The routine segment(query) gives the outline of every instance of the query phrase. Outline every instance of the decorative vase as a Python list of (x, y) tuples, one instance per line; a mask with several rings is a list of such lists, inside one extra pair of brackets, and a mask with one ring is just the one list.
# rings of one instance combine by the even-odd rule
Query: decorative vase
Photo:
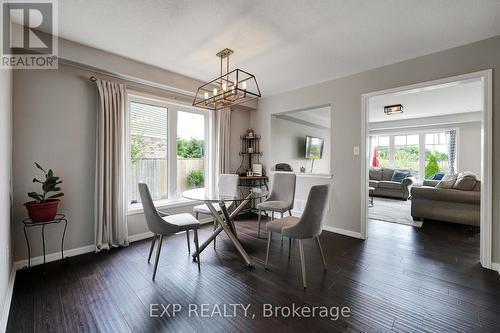
[(42, 203), (38, 203), (34, 201), (28, 202), (24, 204), (27, 209), (29, 217), (33, 223), (39, 222), (43, 222), (50, 221), (54, 219), (57, 213), (58, 207), (60, 200), (56, 199), (52, 199)]

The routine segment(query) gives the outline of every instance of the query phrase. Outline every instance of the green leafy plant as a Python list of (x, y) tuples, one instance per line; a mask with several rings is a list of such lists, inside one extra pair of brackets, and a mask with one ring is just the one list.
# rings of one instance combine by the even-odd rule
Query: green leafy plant
[(188, 185), (195, 187), (199, 187), (203, 185), (204, 183), (204, 171), (202, 170), (194, 170), (190, 172), (189, 172), (187, 176), (187, 181)]
[(184, 158), (202, 158), (204, 155), (204, 141), (194, 138), (189, 139), (191, 140), (186, 140), (178, 137), (177, 142), (177, 156)]
[(427, 179), (436, 173), (440, 172), (440, 170), (439, 166), (437, 162), (437, 159), (435, 154), (430, 154), (428, 160), (427, 164), (425, 168), (425, 178)]
[(141, 135), (133, 135), (131, 139), (130, 150), (131, 157), (131, 161), (134, 165), (137, 161), (144, 157), (146, 146), (143, 139), (143, 134), (139, 134)]
[(62, 192), (58, 193), (48, 196), (49, 192), (57, 192), (61, 191), (61, 188), (57, 186), (62, 183), (59, 177), (56, 177), (50, 168), (48, 172), (44, 170), (42, 166), (35, 162), (35, 166), (44, 173), (45, 179), (42, 181), (36, 178), (33, 178), (33, 183), (40, 183), (43, 191), (41, 194), (36, 192), (29, 192), (28, 196), (33, 199), (38, 203), (43, 203), (49, 200), (61, 197), (64, 195)]

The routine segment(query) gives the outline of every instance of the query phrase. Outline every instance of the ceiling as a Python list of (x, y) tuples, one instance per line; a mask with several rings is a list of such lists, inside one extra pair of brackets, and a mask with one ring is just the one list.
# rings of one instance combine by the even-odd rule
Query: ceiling
[(256, 75), (264, 96), (340, 77), (495, 36), (500, 34), (500, 0), (349, 0), (280, 0), (228, 1), (206, 0), (163, 1), (117, 0), (59, 0), (59, 36), (70, 40), (206, 81), (218, 76), (219, 64), (215, 53), (226, 47), (233, 49), (232, 66), (246, 70)]
[(331, 118), (331, 109), (328, 105), (324, 107), (322, 107), (304, 110), (282, 113), (277, 115), (278, 117), (285, 116), (289, 120), (301, 121), (301, 122), (313, 124), (322, 127), (326, 128), (330, 128)]
[[(369, 122), (376, 122), (419, 118), (482, 111), (482, 83), (478, 79), (464, 82), (458, 82), (409, 91), (372, 97), (369, 100)], [(385, 105), (403, 104), (404, 112), (400, 114), (386, 115), (384, 112)]]

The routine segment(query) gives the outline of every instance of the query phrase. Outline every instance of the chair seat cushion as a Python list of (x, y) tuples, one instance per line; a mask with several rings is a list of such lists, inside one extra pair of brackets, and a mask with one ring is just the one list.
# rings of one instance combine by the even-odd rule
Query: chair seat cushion
[(194, 217), (191, 214), (187, 213), (181, 213), (183, 214), (179, 214), (169, 215), (161, 218), (167, 222), (171, 224), (176, 225), (179, 227), (179, 231), (183, 231), (188, 230), (195, 229), (199, 228), (200, 224), (200, 222)]
[(257, 206), (258, 209), (263, 210), (268, 210), (273, 211), (284, 212), (292, 208), (288, 202), (282, 201), (264, 201), (266, 202), (259, 203)]
[(266, 230), (270, 232), (273, 232), (282, 233), (282, 228), (287, 227), (295, 225), (301, 219), (298, 217), (292, 216), (288, 216), (282, 219), (278, 219), (267, 223), (266, 226)]
[(380, 181), (378, 185), (379, 188), (384, 188), (389, 189), (400, 190), (402, 186), (401, 182), (387, 181)]
[[(193, 211), (196, 213), (206, 214), (211, 215), (211, 212), (206, 204), (201, 204), (203, 205), (198, 205), (193, 208)], [(212, 206), (214, 206), (214, 207), (217, 212), (221, 212), (221, 209), (219, 205), (217, 204)]]

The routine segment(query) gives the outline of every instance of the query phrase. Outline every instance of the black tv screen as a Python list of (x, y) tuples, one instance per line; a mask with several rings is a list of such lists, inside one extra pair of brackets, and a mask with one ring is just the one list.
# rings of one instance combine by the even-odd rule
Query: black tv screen
[(324, 139), (322, 138), (314, 137), (310, 136), (306, 136), (306, 150), (305, 157), (308, 159), (321, 159), (322, 157), (324, 145)]

